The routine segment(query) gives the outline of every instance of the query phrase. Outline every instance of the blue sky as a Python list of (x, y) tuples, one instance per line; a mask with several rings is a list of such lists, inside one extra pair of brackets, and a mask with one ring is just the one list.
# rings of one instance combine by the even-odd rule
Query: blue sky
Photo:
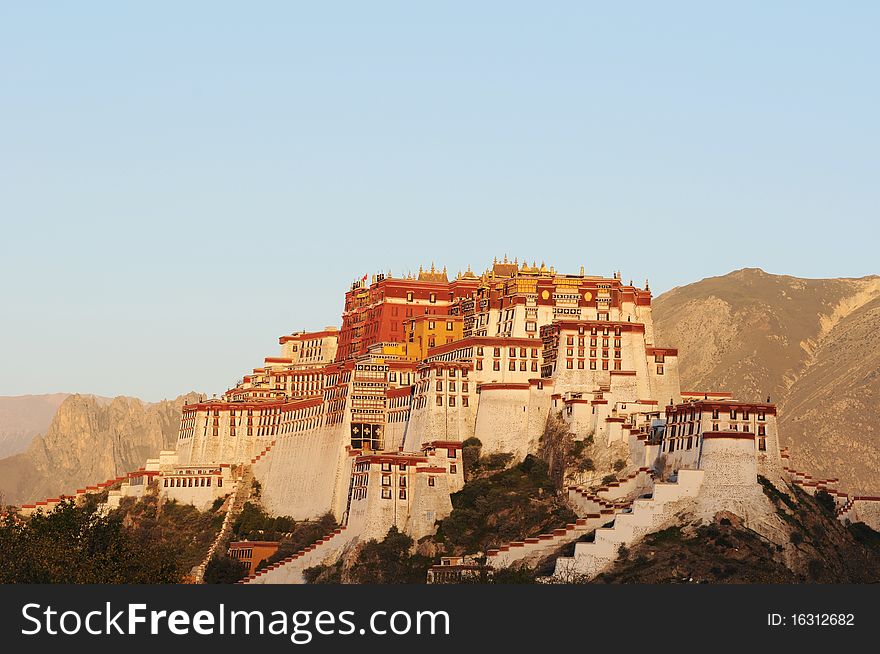
[(877, 77), (880, 3), (741, 2), (509, 3), (373, 3), (3, 3), (0, 14), (0, 395), (71, 391), (161, 399), (192, 389), (218, 393), (276, 349), (278, 334), (338, 323), (345, 287), (366, 272), (417, 270), (420, 264), (483, 268), (495, 255), (544, 260), (560, 269), (651, 280), (655, 292), (746, 266), (802, 277), (860, 276), (877, 272), (880, 94)]

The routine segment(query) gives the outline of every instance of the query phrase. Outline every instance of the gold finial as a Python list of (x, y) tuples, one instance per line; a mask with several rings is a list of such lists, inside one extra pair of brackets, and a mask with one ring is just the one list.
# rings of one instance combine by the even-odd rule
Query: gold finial
[(498, 263), (497, 256), (495, 257), (493, 257), (493, 264), (497, 264)]
[(580, 275), (582, 278), (585, 274), (585, 268), (586, 267), (582, 266), (580, 268)]
[(508, 258), (506, 252), (504, 255), (503, 263), (508, 263)]
[(645, 286), (645, 291), (650, 290), (649, 287), (649, 283), (647, 278), (646, 277)]
[(514, 260), (514, 264), (518, 266), (518, 260), (516, 257)]

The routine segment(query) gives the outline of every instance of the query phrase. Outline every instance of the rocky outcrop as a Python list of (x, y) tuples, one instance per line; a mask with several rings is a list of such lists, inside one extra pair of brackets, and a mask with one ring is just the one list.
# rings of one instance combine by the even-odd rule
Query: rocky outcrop
[(38, 435), (45, 432), (62, 401), (70, 394), (62, 393), (0, 397), (0, 458), (14, 455), (25, 451), (33, 439)]
[(118, 397), (108, 402), (92, 396), (70, 395), (60, 406), (45, 434), (34, 439), (26, 452), (0, 461), (0, 489), (5, 503), (21, 503), (74, 492), (77, 488), (126, 473), (143, 465), (146, 459), (157, 456), (160, 450), (174, 448), (177, 438), (182, 404), (200, 399), (199, 394), (191, 393), (174, 399), (151, 404), (134, 398)]
[(758, 269), (744, 269), (671, 290), (655, 299), (653, 311), (657, 341), (678, 345), (682, 387), (686, 390), (726, 390), (743, 400), (763, 400), (769, 395), (780, 407), (780, 444), (791, 446), (793, 466), (821, 477), (840, 477), (840, 486), (851, 492), (872, 492), (880, 488), (880, 413), (876, 412), (880, 381), (880, 276), (855, 279), (805, 279), (770, 274)]

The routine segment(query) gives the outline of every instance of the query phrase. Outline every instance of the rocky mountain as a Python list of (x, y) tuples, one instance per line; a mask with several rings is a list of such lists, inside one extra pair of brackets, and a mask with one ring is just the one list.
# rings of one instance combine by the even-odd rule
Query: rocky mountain
[(181, 408), (185, 401), (195, 401), (201, 396), (191, 393), (174, 399), (151, 404), (134, 398), (118, 397), (110, 401), (84, 395), (71, 395), (62, 402), (45, 433), (35, 438), (25, 452), (0, 460), (0, 491), (4, 503), (23, 503), (74, 491), (86, 485), (96, 483), (140, 467), (147, 458), (156, 456), (160, 450), (174, 448), (177, 438)]
[(45, 432), (57, 410), (68, 394), (64, 393), (40, 395), (7, 396), (0, 397), (0, 458), (19, 453), (25, 451), (30, 443), (36, 435)]
[(729, 390), (739, 399), (763, 400), (769, 395), (780, 407), (781, 444), (791, 446), (793, 467), (820, 476), (840, 477), (843, 488), (858, 492), (880, 493), (880, 285), (880, 276), (833, 279), (806, 279), (769, 274), (759, 269), (744, 269), (671, 290), (655, 299), (653, 310), (657, 343), (678, 346), (683, 389), (690, 390)]

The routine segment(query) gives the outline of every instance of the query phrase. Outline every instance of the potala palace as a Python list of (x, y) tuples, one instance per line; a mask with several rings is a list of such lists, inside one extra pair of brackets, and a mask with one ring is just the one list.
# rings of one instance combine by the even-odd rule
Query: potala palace
[[(337, 557), (351, 542), (383, 537), (392, 525), (416, 539), (432, 533), (452, 509), (450, 496), (464, 485), (462, 442), (475, 436), (486, 453), (513, 453), (518, 459), (536, 451), (549, 420), (562, 421), (571, 436), (617, 452), (628, 464), (613, 484), (588, 476), (566, 490), (579, 519), (566, 527), (481, 553), (494, 568), (528, 560), (595, 530), (593, 541), (576, 543), (573, 556), (557, 558), (555, 577), (595, 576), (615, 560), (618, 550), (683, 514), (709, 519), (720, 511), (731, 511), (758, 533), (773, 529), (758, 475), (778, 485), (797, 483), (807, 489), (826, 489), (838, 499), (838, 517), (877, 525), (880, 520), (879, 498), (846, 496), (834, 483), (790, 470), (777, 437), (776, 406), (766, 398), (733, 398), (724, 392), (680, 389), (676, 347), (655, 341), (650, 289), (623, 282), (618, 272), (609, 277), (561, 273), (550, 267), (503, 258), (479, 275), (468, 270), (453, 277), (433, 267), (402, 277), (380, 274), (354, 282), (346, 293), (341, 327), (280, 336), (280, 349), (221, 396), (184, 406), (177, 447), (127, 475), (77, 492), (85, 493), (110, 487), (108, 506), (157, 484), (160, 494), (203, 507), (228, 494), (230, 508), (218, 544), (255, 478), (261, 486), (261, 501), (268, 512), (307, 520), (331, 510), (341, 527), (310, 547), (247, 578), (246, 583), (298, 583), (305, 568)], [(57, 497), (23, 508), (24, 512), (53, 505)], [(465, 567), (462, 560), (443, 560), (450, 570)], [(443, 565), (430, 575), (442, 580)]]

